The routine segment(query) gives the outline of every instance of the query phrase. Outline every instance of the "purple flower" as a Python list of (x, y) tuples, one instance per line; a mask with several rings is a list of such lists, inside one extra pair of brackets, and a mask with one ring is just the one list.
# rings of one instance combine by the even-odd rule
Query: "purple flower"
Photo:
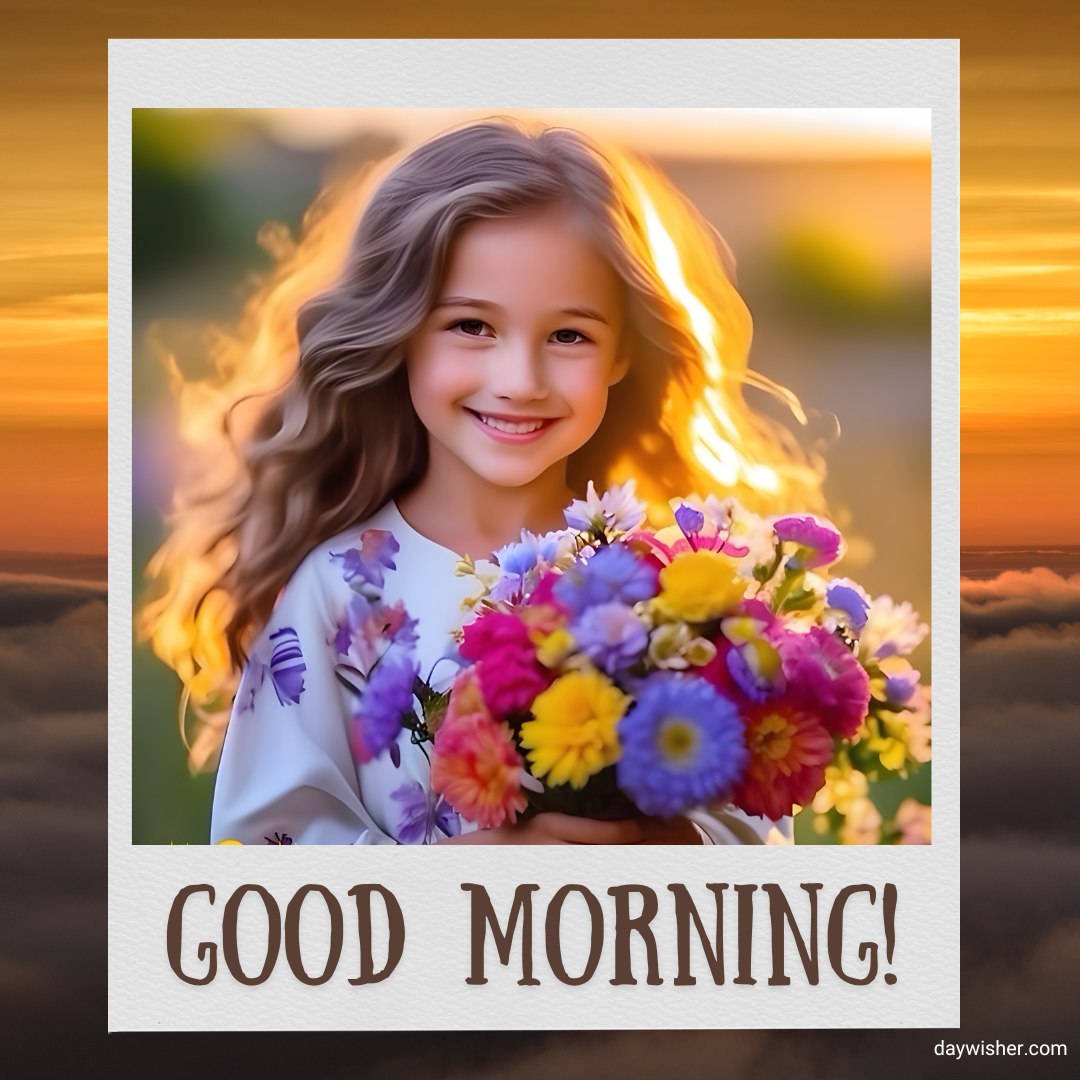
[(554, 587), (554, 597), (574, 614), (579, 614), (589, 607), (618, 601), (628, 605), (656, 596), (658, 588), (658, 571), (656, 567), (640, 560), (623, 544), (613, 544), (602, 548), (588, 560), (579, 560), (562, 575)]
[(704, 526), (705, 518), (703, 513), (696, 510), (684, 502), (675, 512), (675, 519), (678, 526), (685, 536), (689, 538), (693, 535), (701, 532)]
[(340, 554), (330, 553), (331, 560), (341, 562), (344, 581), (356, 588), (354, 581), (369, 584), (377, 588), (382, 588), (384, 581), (384, 569), (397, 569), (393, 558), (401, 546), (391, 532), (384, 530), (368, 529), (361, 536), (361, 547), (349, 549)]
[(284, 627), (269, 635), (269, 641), (274, 643), (269, 669), (275, 690), (280, 704), (297, 704), (304, 689), (304, 676), (306, 669), (297, 633), (292, 627)]
[(856, 630), (860, 630), (865, 626), (871, 603), (862, 588), (848, 578), (836, 578), (829, 582), (826, 588), (826, 601), (829, 606), (847, 615), (851, 627)]
[(391, 649), (382, 656), (371, 673), (363, 692), (350, 734), (350, 745), (355, 759), (363, 764), (373, 760), (394, 740), (401, 729), (403, 718), (413, 713), (413, 686), (419, 672), (419, 662), (407, 652)]
[(406, 844), (428, 844), (435, 838), (435, 831), (439, 828), (445, 836), (455, 836), (460, 834), (460, 817), (441, 796), (434, 792), (425, 790), (420, 782), (413, 781), (404, 784), (391, 793), (391, 798), (402, 805), (397, 832), (400, 842)]
[(600, 668), (612, 675), (619, 669), (632, 666), (648, 648), (648, 634), (641, 621), (628, 606), (617, 601), (588, 608), (572, 626), (573, 635), (580, 649)]
[(704, 680), (693, 676), (660, 674), (644, 680), (635, 705), (617, 727), (623, 751), (616, 768), (618, 785), (645, 814), (670, 817), (720, 796), (740, 779), (748, 757), (740, 718), (736, 706)]
[(773, 528), (779, 540), (795, 542), (804, 549), (789, 558), (788, 563), (793, 569), (811, 569), (832, 564), (840, 557), (842, 540), (841, 534), (829, 522), (821, 521), (811, 515), (781, 518), (773, 522)]
[(889, 703), (895, 705), (907, 705), (914, 695), (919, 683), (920, 673), (913, 669), (887, 676), (885, 684), (885, 694)]

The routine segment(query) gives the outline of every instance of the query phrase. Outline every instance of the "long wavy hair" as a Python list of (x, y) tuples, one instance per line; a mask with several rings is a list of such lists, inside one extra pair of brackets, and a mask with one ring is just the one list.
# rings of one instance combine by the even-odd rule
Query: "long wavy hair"
[(640, 493), (655, 505), (676, 494), (720, 489), (759, 509), (821, 506), (822, 468), (802, 454), (788, 430), (757, 415), (743, 400), (742, 386), (753, 382), (798, 405), (786, 392), (747, 370), (752, 318), (733, 283), (733, 261), (721, 238), (660, 172), (644, 160), (565, 128), (532, 128), (499, 118), (452, 129), (351, 183), (332, 185), (308, 212), (298, 244), (272, 229), (263, 240), (279, 255), (278, 266), (250, 302), (234, 331), (219, 330), (209, 339), (216, 375), (200, 382), (187, 382), (171, 362), (187, 455), (175, 490), (169, 534), (146, 568), (158, 594), (139, 612), (139, 631), (184, 682), (180, 731), (190, 711), (202, 722), (188, 749), (193, 770), (215, 762), (238, 672), (283, 586), (312, 547), (369, 516), (422, 479), (427, 465), (427, 436), (411, 405), (405, 363), (407, 343), (430, 313), (458, 232), (471, 221), (525, 214), (556, 204), (569, 207), (625, 285), (627, 375), (613, 390), (599, 432), (569, 461), (568, 480), (573, 488), (636, 477)]

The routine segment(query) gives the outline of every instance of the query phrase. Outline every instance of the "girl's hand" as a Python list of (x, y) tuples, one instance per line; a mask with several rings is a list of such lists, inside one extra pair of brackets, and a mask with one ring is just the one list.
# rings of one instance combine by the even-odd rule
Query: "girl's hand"
[(553, 812), (543, 812), (515, 825), (476, 831), (440, 840), (440, 844), (658, 844), (699, 844), (702, 840), (689, 819), (677, 818), (667, 821), (656, 818), (639, 818), (605, 821)]
[(642, 819), (645, 836), (636, 843), (647, 844), (674, 845), (700, 845), (706, 842), (697, 827), (687, 817), (677, 816), (671, 819), (647, 818)]

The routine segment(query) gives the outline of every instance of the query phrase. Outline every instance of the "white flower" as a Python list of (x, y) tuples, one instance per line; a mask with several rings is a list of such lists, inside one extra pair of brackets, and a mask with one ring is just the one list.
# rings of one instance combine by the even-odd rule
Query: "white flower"
[(602, 497), (597, 495), (593, 482), (589, 480), (586, 500), (574, 500), (564, 512), (565, 519), (570, 527), (584, 531), (603, 532), (607, 531), (628, 532), (645, 520), (645, 505), (634, 496), (635, 481), (631, 479), (606, 491)]
[[(776, 538), (771, 523), (766, 519), (745, 509), (733, 498), (725, 500), (722, 504), (711, 495), (707, 503), (707, 510), (717, 514), (727, 512), (731, 530), (730, 535), (733, 543), (749, 549), (747, 554), (737, 561), (737, 575), (745, 579), (752, 579), (755, 567), (762, 565), (771, 565), (774, 559)], [(711, 499), (719, 504), (715, 509), (708, 505)]]
[(897, 604), (887, 594), (875, 598), (871, 603), (866, 623), (859, 636), (861, 656), (867, 659), (874, 658), (881, 659), (896, 655), (902, 656), (910, 654), (927, 635), (929, 628), (925, 622), (921, 622), (918, 614), (907, 600)]

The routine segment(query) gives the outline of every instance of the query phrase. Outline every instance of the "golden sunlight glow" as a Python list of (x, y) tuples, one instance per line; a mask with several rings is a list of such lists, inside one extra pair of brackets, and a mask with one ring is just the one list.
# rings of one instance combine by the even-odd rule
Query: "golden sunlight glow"
[[(688, 440), (691, 454), (714, 484), (750, 502), (777, 508), (787, 501), (809, 505), (818, 503), (821, 469), (799, 463), (789, 441), (781, 452), (746, 407), (741, 392), (744, 383), (767, 391), (786, 404), (798, 423), (806, 425), (806, 415), (794, 394), (746, 368), (750, 336), (750, 317), (731, 282), (702, 281), (701, 285), (690, 285), (696, 271), (707, 279), (709, 260), (695, 250), (697, 237), (681, 237), (666, 226), (661, 208), (672, 214), (676, 197), (632, 161), (621, 162), (639, 207), (653, 266), (672, 300), (682, 309), (697, 350), (699, 386), (691, 396), (687, 415), (677, 386), (665, 406), (665, 424), (676, 441)], [(710, 303), (704, 301), (699, 291), (707, 293)]]

